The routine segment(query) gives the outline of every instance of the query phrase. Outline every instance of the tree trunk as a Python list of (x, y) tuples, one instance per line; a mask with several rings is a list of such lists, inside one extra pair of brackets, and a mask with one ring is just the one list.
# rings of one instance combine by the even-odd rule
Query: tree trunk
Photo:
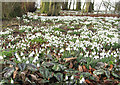
[(87, 12), (93, 12), (94, 8), (94, 3), (91, 2), (91, 0), (86, 0), (86, 5), (85, 12), (89, 13)]
[(41, 2), (41, 8), (40, 6), (41, 13), (45, 13), (49, 16), (56, 16), (60, 15), (59, 11), (60, 13), (60, 9), (61, 3), (59, 2)]
[(68, 2), (62, 2), (62, 10), (68, 10)]
[(35, 9), (35, 2), (2, 2), (2, 19), (12, 19), (14, 17), (19, 16), (20, 17), (24, 14), (29, 11), (35, 11), (36, 7)]
[(49, 3), (51, 2), (42, 2), (42, 0), (41, 1), (41, 5), (40, 10), (41, 8), (41, 13), (47, 13), (49, 10)]
[(69, 6), (69, 10), (70, 10), (71, 4), (72, 2), (70, 0)]
[(90, 3), (88, 12), (93, 12), (94, 10), (94, 2), (92, 3), (91, 1)]
[(88, 13), (91, 0), (86, 0), (85, 4), (86, 3), (85, 13), (86, 11)]
[(60, 13), (60, 7), (61, 3), (59, 2), (50, 2), (48, 14), (47, 12), (48, 17), (49, 16), (56, 16), (60, 15), (59, 11)]
[[(77, 1), (76, 10), (81, 10), (81, 2), (78, 0)], [(78, 3), (78, 1), (79, 1), (79, 2)]]

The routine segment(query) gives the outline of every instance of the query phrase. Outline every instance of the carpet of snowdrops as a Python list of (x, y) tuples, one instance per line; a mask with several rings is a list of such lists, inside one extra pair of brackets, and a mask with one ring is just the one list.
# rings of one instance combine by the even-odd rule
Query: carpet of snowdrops
[[(31, 58), (33, 58), (31, 63), (35, 63), (39, 68), (39, 64), (37, 64), (37, 62), (42, 55), (50, 54), (53, 58), (58, 58), (56, 59), (63, 58), (71, 56), (68, 54), (74, 54), (73, 58), (74, 57), (76, 52), (80, 51), (80, 56), (86, 57), (90, 57), (96, 59), (100, 58), (101, 59), (107, 57), (118, 57), (119, 51), (119, 31), (118, 26), (120, 19), (116, 17), (89, 17), (69, 16), (40, 16), (36, 15), (33, 13), (28, 13), (27, 15), (23, 15), (23, 17), (17, 17), (18, 21), (22, 19), (22, 23), (26, 23), (22, 25), (19, 25), (19, 29), (9, 28), (9, 27), (4, 30), (5, 31), (0, 32), (1, 41), (0, 45), (2, 46), (3, 55), (1, 57), (0, 55), (0, 59), (5, 59), (3, 58), (11, 57), (10, 58), (14, 56), (19, 62), (25, 60), (26, 63), (29, 63)], [(6, 53), (7, 52), (12, 52), (12, 54)], [(35, 24), (33, 26), (32, 22), (33, 23)]]

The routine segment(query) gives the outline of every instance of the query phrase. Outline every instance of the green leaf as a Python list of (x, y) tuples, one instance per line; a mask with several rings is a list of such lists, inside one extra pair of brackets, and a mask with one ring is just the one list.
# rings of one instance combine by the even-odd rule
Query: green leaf
[(93, 74), (97, 75), (104, 74), (105, 71), (102, 69), (97, 70), (93, 71)]
[(107, 78), (110, 78), (110, 71), (105, 71), (105, 76), (106, 74)]
[(24, 71), (26, 67), (26, 64), (24, 63), (19, 63), (18, 66), (21, 71)]
[(45, 62), (41, 65), (48, 67), (53, 66), (55, 64), (50, 62), (49, 62)]
[(11, 69), (10, 67), (6, 73), (4, 73), (4, 77), (7, 78), (9, 78), (11, 76), (15, 69), (13, 68), (15, 67), (11, 67)]
[(111, 72), (114, 77), (119, 78), (120, 78), (113, 70), (112, 72)]
[(27, 69), (28, 69), (32, 71), (37, 71), (38, 70), (36, 66), (33, 64), (29, 64), (27, 65)]
[(48, 80), (43, 79), (41, 82), (42, 83), (48, 83), (50, 81)]
[(40, 67), (39, 70), (40, 73), (42, 74), (43, 78), (47, 79), (52, 77), (52, 72), (48, 72), (50, 71), (48, 69), (44, 67)]
[(54, 73), (55, 78), (59, 81), (63, 81), (63, 74), (61, 73), (56, 73), (55, 75)]
[(9, 70), (11, 68), (9, 67), (5, 67), (3, 70), (3, 72), (5, 72)]
[(60, 64), (55, 64), (52, 69), (55, 71), (61, 71), (61, 69), (59, 65)]
[(113, 64), (113, 61), (109, 61), (109, 64)]
[(11, 61), (7, 61), (7, 64), (10, 64), (15, 66), (17, 64)]
[(82, 76), (86, 78), (86, 77), (90, 77), (91, 75), (91, 74), (87, 72), (83, 72), (83, 74), (82, 72), (80, 76)]

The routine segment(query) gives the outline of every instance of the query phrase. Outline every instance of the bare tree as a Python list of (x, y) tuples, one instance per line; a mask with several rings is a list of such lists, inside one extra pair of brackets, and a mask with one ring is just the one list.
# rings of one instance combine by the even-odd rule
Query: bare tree
[(81, 10), (81, 0), (77, 0), (76, 10)]

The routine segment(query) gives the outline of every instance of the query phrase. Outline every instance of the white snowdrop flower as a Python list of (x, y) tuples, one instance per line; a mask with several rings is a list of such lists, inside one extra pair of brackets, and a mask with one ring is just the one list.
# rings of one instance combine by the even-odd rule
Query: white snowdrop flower
[(70, 51), (70, 47), (68, 47), (65, 49)]
[(96, 54), (95, 50), (93, 53), (92, 51), (92, 55), (95, 55)]
[(89, 55), (90, 59), (92, 56), (93, 55)]
[(76, 50), (76, 49), (75, 45), (73, 49)]
[(9, 46), (11, 46), (10, 42), (8, 45)]
[(114, 57), (117, 57), (119, 55), (115, 54)]
[(22, 61), (21, 60), (18, 54), (17, 53), (16, 51), (15, 55), (18, 61)]
[(3, 55), (4, 58), (7, 56)]
[(84, 77), (78, 82), (80, 83), (84, 83), (85, 81)]
[(80, 54), (81, 55), (83, 55), (82, 51)]
[(60, 53), (57, 54), (60, 56)]
[(71, 78), (72, 81), (74, 79), (74, 75), (72, 75)]
[(65, 78), (65, 80), (68, 80), (68, 75), (66, 75)]
[(26, 63), (27, 64), (30, 62), (27, 60)]
[(83, 48), (84, 52), (86, 49), (84, 46)]
[(24, 55), (22, 51), (21, 54), (22, 57)]
[(106, 57), (109, 57), (109, 55), (106, 55)]
[(40, 67), (40, 65), (41, 64), (37, 63), (37, 67)]
[(25, 59), (25, 56), (23, 56), (22, 59)]
[(96, 55), (96, 56), (93, 57), (96, 59), (98, 59), (100, 57)]
[(15, 83), (14, 82), (12, 78), (11, 79), (11, 84)]
[(31, 57), (35, 54), (33, 50), (32, 53), (29, 53), (31, 54), (27, 57)]
[(3, 56), (0, 56), (0, 60), (3, 59)]
[(115, 62), (117, 62), (117, 59), (115, 59)]
[(64, 52), (64, 51), (63, 47), (60, 51), (60, 53), (63, 52)]

